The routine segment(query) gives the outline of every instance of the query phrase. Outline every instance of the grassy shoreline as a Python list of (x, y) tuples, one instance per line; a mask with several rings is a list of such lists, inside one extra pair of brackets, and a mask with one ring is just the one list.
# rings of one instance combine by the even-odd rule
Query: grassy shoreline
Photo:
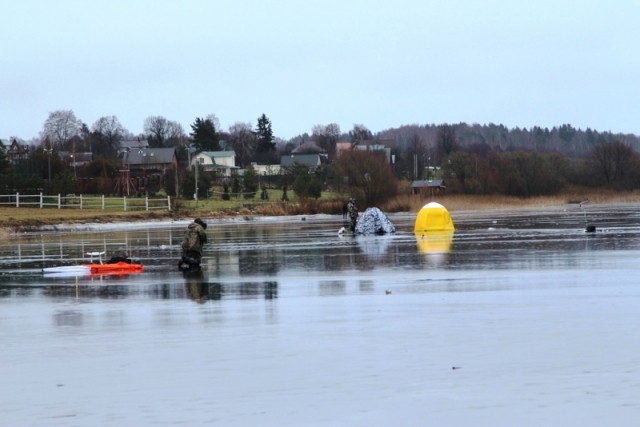
[[(37, 230), (44, 226), (53, 226), (61, 224), (102, 223), (185, 219), (198, 217), (211, 218), (266, 216), (308, 215), (323, 213), (328, 214), (341, 214), (343, 200), (318, 200), (294, 201), (285, 203), (279, 202), (264, 204), (243, 204), (222, 209), (203, 206), (197, 208), (183, 207), (174, 211), (108, 211), (97, 209), (14, 208), (10, 207), (0, 207), (0, 228), (5, 233)], [(622, 192), (582, 189), (572, 189), (553, 196), (534, 197), (525, 199), (503, 196), (448, 195), (437, 197), (414, 195), (401, 195), (377, 207), (386, 212), (418, 212), (420, 208), (430, 201), (436, 201), (446, 206), (450, 212), (481, 210), (513, 210), (560, 206), (587, 200), (589, 204), (607, 204), (640, 203), (640, 192)]]

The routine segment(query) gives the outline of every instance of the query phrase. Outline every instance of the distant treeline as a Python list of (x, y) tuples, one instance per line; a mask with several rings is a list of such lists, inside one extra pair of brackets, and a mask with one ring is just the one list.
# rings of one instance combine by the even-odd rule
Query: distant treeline
[[(569, 157), (583, 157), (597, 145), (602, 142), (612, 143), (618, 141), (626, 145), (634, 151), (640, 151), (640, 137), (632, 134), (615, 134), (611, 132), (599, 132), (590, 128), (585, 130), (573, 128), (569, 123), (549, 129), (536, 126), (529, 129), (516, 127), (511, 129), (503, 125), (489, 124), (487, 125), (461, 123), (449, 125), (456, 131), (457, 143), (463, 148), (475, 145), (485, 144), (495, 151), (513, 151), (517, 150), (547, 152), (557, 152)], [(421, 125), (414, 124), (402, 126), (381, 131), (376, 134), (376, 139), (395, 139), (397, 146), (401, 149), (409, 145), (416, 135), (428, 144), (435, 145), (440, 125), (433, 124)], [(349, 138), (346, 133), (343, 138)]]

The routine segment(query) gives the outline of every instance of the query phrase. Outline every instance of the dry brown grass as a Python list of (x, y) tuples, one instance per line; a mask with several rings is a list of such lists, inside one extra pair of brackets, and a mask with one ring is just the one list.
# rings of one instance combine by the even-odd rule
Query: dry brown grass
[(328, 214), (341, 214), (342, 212), (343, 201), (337, 200), (317, 200), (310, 199), (294, 202), (281, 202), (274, 204), (256, 207), (256, 213), (262, 215), (274, 216), (285, 215), (308, 215), (321, 213)]
[[(18, 208), (0, 207), (0, 236), (8, 231), (21, 231), (36, 230), (46, 225), (77, 223), (103, 223), (133, 221), (145, 221), (167, 219), (180, 219), (200, 217), (205, 218), (268, 216), (327, 214), (338, 215), (342, 213), (343, 200), (326, 199), (285, 202), (279, 202), (251, 207), (215, 209), (200, 208), (196, 209), (182, 209), (175, 211), (106, 211), (95, 209), (61, 209)], [(560, 206), (570, 203), (578, 203), (585, 200), (592, 204), (640, 203), (640, 191), (625, 192), (609, 190), (580, 188), (571, 188), (558, 195), (523, 199), (514, 197), (498, 196), (447, 195), (433, 198), (426, 196), (404, 194), (378, 206), (383, 212), (418, 212), (422, 206), (431, 201), (436, 201), (446, 206), (451, 211), (534, 208), (539, 207)]]
[(594, 204), (640, 203), (640, 191), (624, 192), (610, 190), (581, 188), (575, 187), (566, 190), (558, 195), (527, 198), (521, 198), (499, 195), (480, 196), (474, 195), (448, 195), (435, 197), (416, 195), (400, 195), (379, 207), (385, 212), (417, 212), (427, 203), (434, 201), (445, 205), (449, 211), (474, 210), (503, 209), (534, 208), (538, 207), (559, 206), (571, 203), (579, 203), (583, 201)]

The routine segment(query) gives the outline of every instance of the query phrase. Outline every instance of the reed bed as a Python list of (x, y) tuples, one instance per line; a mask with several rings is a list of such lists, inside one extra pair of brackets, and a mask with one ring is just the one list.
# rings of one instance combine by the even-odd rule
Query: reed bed
[(451, 211), (530, 208), (554, 206), (561, 206), (567, 204), (586, 202), (592, 204), (640, 203), (640, 191), (619, 191), (603, 189), (594, 189), (574, 187), (566, 190), (556, 195), (522, 198), (499, 195), (446, 195), (442, 196), (400, 195), (381, 205), (382, 210), (388, 212), (417, 212), (426, 204), (432, 201), (443, 204)]

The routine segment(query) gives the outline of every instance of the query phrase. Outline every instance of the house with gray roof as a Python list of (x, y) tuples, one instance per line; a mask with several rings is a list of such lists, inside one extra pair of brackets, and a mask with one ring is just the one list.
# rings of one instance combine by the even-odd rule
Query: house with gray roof
[(232, 150), (228, 150), (226, 151), (203, 151), (197, 154), (192, 158), (191, 165), (195, 165), (197, 164), (201, 166), (207, 171), (214, 171), (219, 176), (231, 176), (231, 171), (238, 168), (235, 163), (236, 153)]
[(295, 163), (299, 163), (307, 166), (310, 170), (314, 170), (318, 168), (327, 163), (328, 156), (325, 154), (318, 153), (314, 154), (300, 154), (290, 153), (292, 154), (285, 155), (281, 157), (281, 168), (288, 168), (293, 167)]
[(119, 143), (121, 148), (124, 149), (145, 148), (149, 148), (149, 144), (147, 139), (143, 139), (137, 138), (135, 139), (127, 140), (123, 140)]
[(131, 176), (164, 175), (168, 169), (177, 170), (177, 160), (175, 148), (135, 148), (125, 151), (123, 157), (123, 165), (128, 166)]

